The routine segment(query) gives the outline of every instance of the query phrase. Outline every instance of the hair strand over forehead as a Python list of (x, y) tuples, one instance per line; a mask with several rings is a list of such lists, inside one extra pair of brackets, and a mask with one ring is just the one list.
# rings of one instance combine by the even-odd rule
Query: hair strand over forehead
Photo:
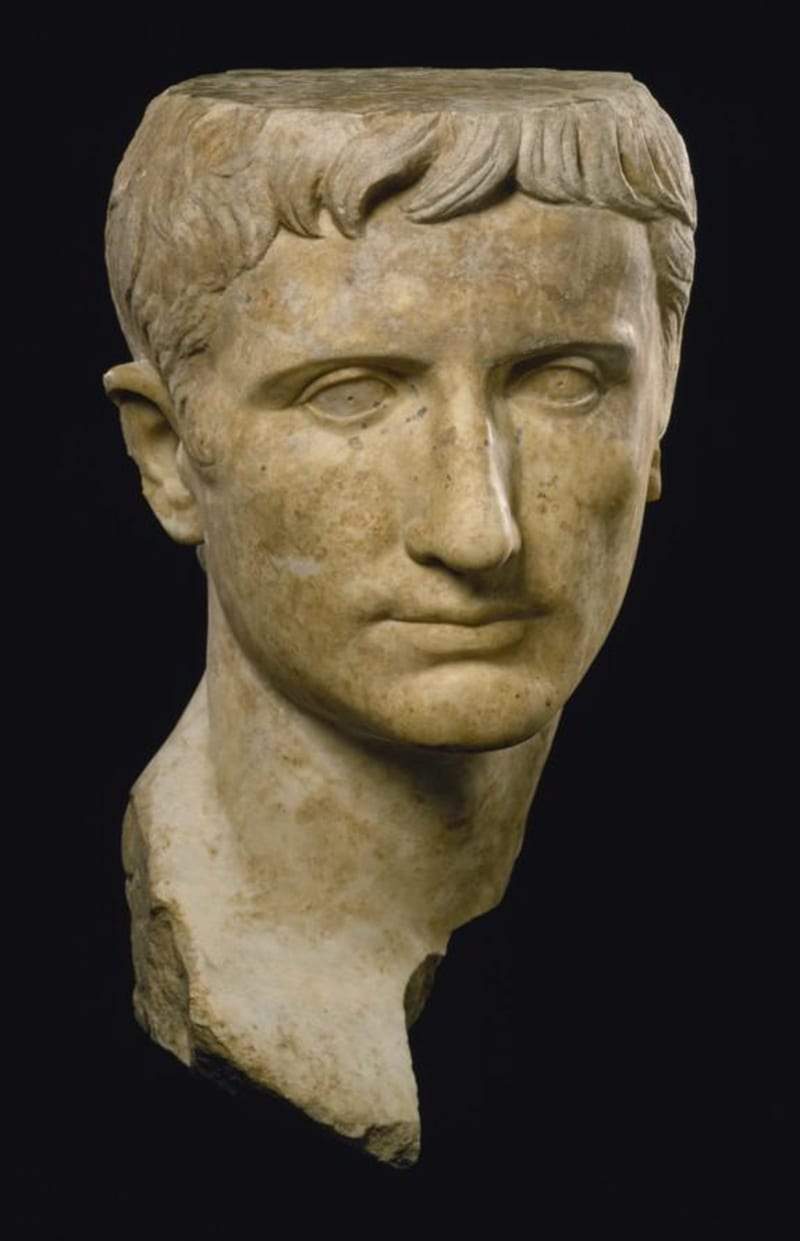
[(672, 122), (642, 85), (626, 78), (624, 88), (499, 109), (417, 111), (382, 109), (369, 112), (259, 107), (211, 87), (200, 93), (173, 87), (152, 102), (117, 172), (107, 222), (107, 253), (112, 295), (133, 356), (148, 358), (170, 381), (182, 362), (203, 350), (213, 327), (217, 299), (236, 277), (261, 261), (280, 227), (307, 238), (319, 237), (319, 213), (325, 208), (345, 237), (357, 237), (375, 204), (401, 189), (415, 187), (402, 206), (412, 222), (431, 223), (481, 209), (514, 190), (546, 203), (585, 205), (619, 212), (647, 223), (656, 272), (665, 343), (675, 361), (692, 278), (696, 211), (691, 172), (683, 143)]

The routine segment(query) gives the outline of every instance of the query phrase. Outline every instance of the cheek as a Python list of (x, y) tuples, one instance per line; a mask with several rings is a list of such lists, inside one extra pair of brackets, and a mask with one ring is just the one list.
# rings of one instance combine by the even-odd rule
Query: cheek
[(585, 616), (591, 616), (592, 628), (607, 629), (621, 601), (634, 560), (643, 511), (647, 479), (635, 441), (610, 436), (581, 424), (548, 434), (534, 455), (528, 454), (527, 482), (523, 485), (521, 507), (528, 551), (527, 566), (531, 578), (553, 602), (561, 600)]
[(271, 617), (289, 624), (294, 617), (333, 616), (349, 579), (357, 572), (362, 577), (392, 542), (395, 527), (391, 497), (386, 485), (366, 459), (357, 437), (318, 436), (292, 432), (254, 438), (220, 476), (218, 488), (208, 513), (209, 543), (217, 550), (213, 560), (227, 577), (235, 575), (237, 593), (268, 607)]

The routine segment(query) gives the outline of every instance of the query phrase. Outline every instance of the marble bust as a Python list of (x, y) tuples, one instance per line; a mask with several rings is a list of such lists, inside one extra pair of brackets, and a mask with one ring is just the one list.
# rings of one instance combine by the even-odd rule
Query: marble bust
[(172, 86), (151, 103), (116, 175), (108, 214), (107, 253), (113, 299), (133, 358), (104, 375), (148, 503), (171, 538), (197, 547), (208, 577), (208, 670), (179, 723), (133, 788), (123, 832), (139, 1020), (155, 1040), (191, 1065), (212, 1057), (388, 1162), (403, 1166), (418, 1158), (420, 1121), (406, 1030), (421, 1010), (452, 931), (500, 901), (522, 842), (528, 811), (564, 705), (604, 642), (626, 593), (647, 501), (660, 495), (660, 440), (668, 424), (692, 274), (695, 207), (690, 169), (680, 135), (646, 89), (622, 72), (397, 70), (233, 71)]

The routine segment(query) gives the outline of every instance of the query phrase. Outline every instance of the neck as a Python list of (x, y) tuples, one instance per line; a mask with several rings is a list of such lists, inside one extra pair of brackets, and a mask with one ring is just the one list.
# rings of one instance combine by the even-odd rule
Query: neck
[(452, 929), (494, 906), (502, 896), (521, 843), (526, 817), (557, 723), (519, 745), (495, 752), (459, 753), (387, 747), (341, 731), (320, 719), (300, 711), (259, 675), (232, 635), (210, 584), (208, 683), (209, 747), (217, 791), (265, 917), (309, 933), (350, 934), (354, 925), (376, 943), (405, 937), (412, 954), (443, 951)]
[(381, 1160), (413, 1163), (419, 1148), (419, 1116), (406, 1028), (420, 1012), (452, 929), (492, 907), (501, 898), (521, 842), (527, 812), (558, 720), (523, 744), (491, 753), (463, 754), (391, 749), (354, 737), (300, 711), (259, 675), (233, 639), (210, 584), (208, 673), (175, 731), (137, 782), (123, 831), (139, 1018), (156, 1040), (189, 1063), (221, 1060), (249, 1080), (281, 1095), (340, 1134), (361, 1142)]

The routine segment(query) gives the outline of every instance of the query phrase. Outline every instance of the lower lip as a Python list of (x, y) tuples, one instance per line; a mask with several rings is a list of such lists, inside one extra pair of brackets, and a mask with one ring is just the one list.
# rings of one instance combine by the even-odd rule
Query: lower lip
[(444, 623), (389, 621), (385, 623), (390, 625), (419, 651), (428, 654), (459, 657), (488, 654), (503, 651), (519, 644), (525, 635), (526, 622), (521, 619), (510, 619), (474, 626)]

